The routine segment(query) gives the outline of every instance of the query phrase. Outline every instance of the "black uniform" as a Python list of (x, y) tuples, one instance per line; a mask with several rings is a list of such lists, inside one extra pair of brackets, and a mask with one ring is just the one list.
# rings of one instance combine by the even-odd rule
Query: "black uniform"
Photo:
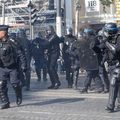
[(63, 42), (64, 40), (63, 45), (63, 51), (62, 49), (63, 53), (63, 58), (65, 67), (66, 75), (66, 79), (68, 82), (68, 88), (71, 88), (73, 86), (73, 82), (74, 72), (72, 68), (74, 62), (71, 55), (71, 51), (73, 43), (76, 41), (76, 37), (71, 34), (70, 35), (66, 35), (63, 39), (64, 39)]
[(18, 105), (21, 104), (22, 100), (22, 94), (21, 85), (19, 77), (19, 73), (18, 70), (20, 66), (19, 67), (19, 62), (20, 62), (22, 70), (25, 71), (26, 69), (26, 62), (25, 57), (21, 50), (20, 48), (19, 50), (19, 46), (12, 38), (11, 40), (8, 36), (7, 38), (1, 41), (0, 39), (0, 96), (2, 103), (1, 109), (9, 108), (10, 102), (9, 103), (8, 93), (7, 82), (9, 79), (15, 91), (16, 95), (16, 102)]
[(47, 51), (48, 49), (48, 72), (50, 77), (51, 83), (52, 84), (49, 88), (48, 86), (48, 89), (58, 89), (61, 84), (59, 80), (59, 76), (58, 76), (56, 67), (57, 65), (57, 61), (59, 57), (60, 53), (60, 45), (59, 47), (60, 42), (61, 42), (59, 37), (58, 37), (54, 31), (54, 30), (53, 26), (49, 26), (47, 29), (47, 33), (48, 33), (46, 37), (46, 38), (48, 42)]
[(113, 112), (115, 107), (115, 103), (117, 96), (120, 86), (120, 55), (119, 57), (120, 51), (120, 42), (115, 42), (117, 41), (116, 39), (117, 31), (118, 31), (117, 27), (115, 23), (109, 23), (105, 24), (104, 28), (104, 32), (102, 36), (103, 38), (102, 37), (103, 42), (99, 45), (98, 46), (99, 49), (102, 45), (104, 48), (104, 53), (105, 51), (104, 58), (107, 62), (109, 66), (110, 78), (110, 84), (109, 97), (108, 104), (106, 108), (109, 112)]
[[(99, 36), (96, 36), (96, 39), (92, 42), (94, 42), (93, 45), (94, 43), (93, 48), (93, 49), (96, 53), (98, 58), (99, 72), (99, 75), (101, 79), (102, 80), (104, 93), (108, 92), (109, 90), (109, 83), (108, 74), (105, 67), (105, 61), (104, 57), (105, 59), (104, 54), (105, 54), (104, 51), (105, 53), (104, 49), (105, 49), (103, 45), (102, 47), (101, 40), (99, 40)], [(97, 46), (98, 44), (100, 49), (97, 48)]]
[(23, 50), (24, 53), (26, 58), (27, 64), (27, 68), (24, 74), (23, 75), (23, 71), (22, 73), (20, 69), (20, 72), (21, 74), (22, 86), (25, 86), (25, 90), (29, 90), (30, 88), (30, 79), (31, 75), (30, 77), (31, 73), (30, 67), (31, 57), (31, 44), (29, 40), (27, 38), (24, 30), (20, 30), (17, 35), (17, 38), (16, 39), (20, 45), (22, 50)]

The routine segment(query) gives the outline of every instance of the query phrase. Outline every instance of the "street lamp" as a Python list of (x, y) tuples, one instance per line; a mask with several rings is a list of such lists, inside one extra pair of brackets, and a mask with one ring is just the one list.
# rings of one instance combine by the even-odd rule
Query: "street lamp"
[(78, 35), (79, 23), (79, 12), (81, 8), (80, 1), (78, 0), (76, 2), (76, 19), (75, 30), (75, 34)]
[(57, 2), (57, 10), (56, 23), (56, 32), (59, 37), (63, 36), (62, 35), (62, 26), (61, 22), (62, 24), (61, 17), (61, 0), (60, 0), (58, 1)]
[(5, 5), (7, 2), (7, 0), (0, 0), (0, 1), (2, 4), (2, 24), (5, 24)]
[(33, 36), (33, 28), (31, 16), (31, 12), (33, 7), (33, 5), (31, 1), (32, 0), (29, 0), (28, 6), (29, 10), (29, 21), (30, 33), (30, 40), (32, 40)]

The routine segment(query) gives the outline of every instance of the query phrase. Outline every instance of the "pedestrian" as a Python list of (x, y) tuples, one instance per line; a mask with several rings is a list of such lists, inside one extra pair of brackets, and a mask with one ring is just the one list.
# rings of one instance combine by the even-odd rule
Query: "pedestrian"
[[(83, 43), (87, 43), (83, 45), (85, 45), (86, 46), (82, 46), (85, 48), (82, 48), (87, 50), (83, 51), (82, 49), (80, 50), (79, 51), (79, 52), (83, 52), (83, 54), (81, 57), (80, 55), (81, 58), (86, 55), (83, 55), (85, 54), (89, 55), (87, 57), (92, 60), (94, 61), (96, 59), (98, 64), (98, 58), (98, 57), (95, 53), (92, 48), (92, 42), (95, 41), (95, 36), (96, 36), (93, 28), (92, 28), (88, 26), (89, 27), (84, 28), (83, 31), (83, 35), (82, 37), (84, 38), (81, 38), (83, 42)], [(98, 65), (97, 63), (97, 67), (94, 69), (90, 69), (86, 68), (87, 75), (85, 80), (84, 82), (84, 86), (82, 90), (81, 89), (81, 93), (87, 93), (88, 91), (88, 89), (91, 85), (92, 80), (98, 81), (99, 83), (97, 87), (97, 90), (94, 91), (99, 93), (103, 91), (103, 85), (99, 75), (99, 70)], [(89, 66), (89, 62), (88, 64), (86, 60), (83, 61), (84, 62), (86, 61), (86, 66)], [(96, 58), (94, 58), (95, 54), (96, 56)], [(81, 45), (80, 46), (82, 47)]]
[[(19, 47), (19, 45), (15, 40), (10, 38), (8, 35), (8, 30), (9, 26), (5, 25), (0, 25), (0, 93), (1, 103), (2, 101), (1, 109), (6, 109), (10, 107), (10, 102), (8, 96), (8, 91), (7, 84), (8, 80), (9, 80), (11, 84), (15, 91), (16, 95), (16, 101), (17, 105), (20, 105), (22, 102), (22, 92), (21, 83), (19, 77), (19, 67), (22, 67), (21, 68), (23, 72), (26, 70), (26, 62), (25, 57), (23, 53)], [(19, 61), (22, 64), (19, 66)]]
[(45, 54), (47, 41), (44, 39), (43, 38), (41, 35), (40, 31), (39, 34), (38, 32), (35, 36), (35, 40), (34, 38), (31, 44), (31, 53), (33, 58), (35, 62), (35, 64), (34, 62), (36, 72), (38, 79), (38, 81), (41, 81), (41, 75), (42, 73), (41, 72), (43, 71), (43, 81), (47, 81), (47, 62), (46, 55)]

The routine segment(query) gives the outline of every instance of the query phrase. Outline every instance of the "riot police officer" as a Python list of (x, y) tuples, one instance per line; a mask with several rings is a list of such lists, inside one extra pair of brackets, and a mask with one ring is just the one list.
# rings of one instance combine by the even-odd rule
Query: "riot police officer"
[(77, 40), (74, 41), (72, 45), (70, 53), (72, 60), (72, 68), (74, 73), (72, 74), (74, 74), (73, 77), (73, 88), (76, 89), (77, 89), (78, 79), (80, 67), (79, 51), (79, 49), (83, 36), (83, 32), (79, 32), (78, 35), (78, 36)]
[(106, 108), (106, 110), (110, 112), (114, 112), (116, 98), (117, 98), (118, 91), (120, 87), (120, 55), (119, 57), (120, 51), (120, 42), (117, 42), (116, 36), (117, 36), (118, 29), (116, 24), (114, 23), (106, 23), (103, 29), (102, 40), (101, 44), (98, 44), (98, 48), (103, 49), (104, 47), (104, 59), (107, 61), (109, 69), (110, 75), (110, 80), (109, 97), (108, 104)]
[(22, 83), (24, 87), (25, 90), (28, 91), (29, 91), (30, 87), (30, 76), (31, 72), (30, 68), (31, 56), (31, 44), (29, 40), (27, 38), (26, 33), (24, 29), (20, 29), (17, 34), (17, 40), (19, 43), (21, 47), (21, 48), (23, 51), (25, 55), (27, 63), (27, 68), (25, 73), (23, 74), (21, 71), (21, 77)]
[(72, 58), (70, 54), (72, 46), (72, 44), (76, 41), (76, 37), (73, 35), (73, 31), (71, 27), (69, 28), (67, 28), (66, 33), (67, 33), (63, 39), (64, 43), (63, 41), (63, 50), (62, 48), (63, 54), (62, 52), (63, 55), (63, 59), (65, 64), (66, 78), (67, 82), (68, 80), (68, 88), (72, 88), (73, 84), (73, 75), (74, 77), (72, 67), (73, 62), (71, 58)]
[(24, 72), (26, 69), (26, 62), (25, 57), (20, 48), (19, 47), (18, 43), (14, 40), (10, 38), (9, 38), (8, 34), (8, 30), (9, 26), (5, 25), (0, 25), (0, 97), (2, 102), (1, 109), (5, 109), (10, 107), (10, 104), (8, 96), (7, 80), (11, 80), (10, 81), (15, 91), (16, 95), (16, 101), (17, 105), (20, 105), (22, 102), (22, 92), (20, 80), (18, 74), (19, 76), (19, 74), (18, 70), (20, 66), (19, 65), (19, 61), (21, 64), (21, 68)]
[[(95, 52), (96, 52), (98, 56), (99, 70), (99, 74), (104, 86), (104, 93), (110, 92), (109, 91), (109, 80), (107, 71), (105, 67), (104, 51), (104, 48), (101, 48), (100, 50), (96, 48), (96, 46), (93, 47), (93, 48)], [(101, 35), (103, 34), (103, 30), (100, 30), (98, 33), (97, 37), (96, 35), (96, 40), (95, 41), (97, 44), (101, 43)]]
[(33, 40), (31, 44), (33, 44), (31, 46), (32, 56), (35, 61), (35, 68), (38, 79), (38, 81), (41, 81), (41, 70), (43, 70), (43, 81), (46, 81), (47, 79), (47, 60), (45, 56), (45, 52), (47, 41), (46, 40), (42, 38), (40, 31), (39, 33), (37, 33), (34, 40)]
[(51, 82), (51, 86), (48, 87), (48, 89), (58, 89), (61, 84), (59, 80), (59, 76), (58, 76), (56, 67), (57, 65), (57, 61), (59, 57), (60, 53), (60, 45), (59, 47), (60, 42), (61, 42), (59, 37), (57, 36), (53, 27), (53, 25), (52, 27), (51, 25), (47, 27), (46, 30), (46, 38), (48, 42), (47, 48), (48, 52), (48, 73), (50, 77)]

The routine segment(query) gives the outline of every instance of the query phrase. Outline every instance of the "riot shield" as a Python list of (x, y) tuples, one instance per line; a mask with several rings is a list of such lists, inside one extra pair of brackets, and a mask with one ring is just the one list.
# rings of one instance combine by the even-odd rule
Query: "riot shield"
[(80, 67), (86, 70), (97, 70), (98, 68), (98, 59), (96, 53), (95, 54), (94, 49), (93, 51), (90, 47), (90, 42), (86, 40), (82, 40), (81, 42), (80, 40), (79, 47), (79, 53)]

